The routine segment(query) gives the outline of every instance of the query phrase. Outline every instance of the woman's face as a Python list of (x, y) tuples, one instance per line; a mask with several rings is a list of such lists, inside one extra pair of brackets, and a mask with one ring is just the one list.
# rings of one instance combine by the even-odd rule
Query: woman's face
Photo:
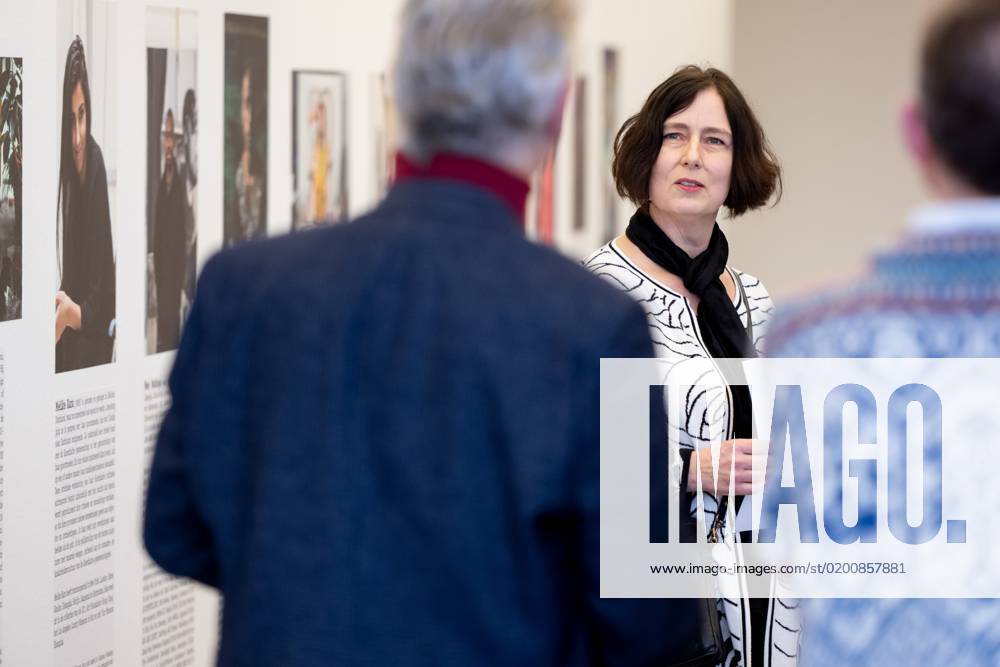
[(84, 178), (86, 169), (87, 119), (89, 111), (86, 107), (85, 98), (81, 84), (77, 83), (73, 89), (71, 96), (70, 120), (72, 127), (72, 144), (74, 164), (81, 182)]
[(662, 144), (651, 174), (649, 188), (651, 214), (676, 219), (702, 217), (714, 220), (728, 195), (733, 161), (733, 142), (732, 133), (722, 98), (714, 88), (708, 88), (698, 93), (689, 107), (664, 120)]

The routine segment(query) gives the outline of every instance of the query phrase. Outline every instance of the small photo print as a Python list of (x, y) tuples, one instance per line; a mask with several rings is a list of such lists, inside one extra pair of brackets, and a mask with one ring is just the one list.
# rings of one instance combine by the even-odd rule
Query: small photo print
[(384, 71), (372, 75), (370, 81), (372, 114), (374, 133), (374, 156), (376, 192), (380, 198), (386, 194), (395, 177), (395, 154), (398, 149), (398, 138), (397, 119), (391, 81)]
[(294, 71), (293, 76), (293, 165), (292, 227), (297, 230), (342, 220), (347, 217), (349, 204), (347, 170), (347, 75), (340, 72)]
[(264, 17), (226, 14), (224, 20), (224, 172), (223, 176), (224, 208), (223, 244), (227, 247), (243, 241), (266, 236), (267, 231), (268, 91), (268, 19)]
[(55, 199), (57, 290), (55, 297), (55, 369), (57, 373), (109, 363), (115, 359), (117, 322), (116, 317), (116, 266), (114, 224), (117, 178), (117, 52), (116, 5), (96, 0), (60, 0), (57, 4), (57, 45), (64, 62), (59, 91), (60, 117), (58, 191)]
[(22, 310), (22, 256), (23, 156), (22, 138), (23, 118), (23, 62), (21, 58), (0, 57), (0, 322), (20, 319)]

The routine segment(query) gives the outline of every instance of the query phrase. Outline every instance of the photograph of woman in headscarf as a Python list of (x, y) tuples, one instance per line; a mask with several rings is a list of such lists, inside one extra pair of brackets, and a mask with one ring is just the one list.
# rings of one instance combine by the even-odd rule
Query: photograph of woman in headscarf
[(57, 258), (59, 285), (55, 300), (56, 373), (112, 362), (115, 331), (115, 269), (107, 177), (102, 151), (92, 133), (92, 99), (83, 39), (77, 35), (70, 44), (66, 58), (63, 83), (59, 178), (57, 204)]

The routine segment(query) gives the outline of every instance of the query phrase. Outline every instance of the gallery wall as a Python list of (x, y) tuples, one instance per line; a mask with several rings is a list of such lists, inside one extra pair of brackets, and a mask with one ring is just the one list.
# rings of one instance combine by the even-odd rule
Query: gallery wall
[[(246, 202), (261, 202), (266, 236), (290, 231), (293, 211), (293, 70), (334, 71), (344, 75), (347, 209), (353, 215), (374, 206), (383, 191), (385, 125), (377, 81), (390, 67), (400, 1), (370, 0), (364, 4), (310, 0), (182, 0), (149, 4), (135, 0), (38, 0), (5, 4), (0, 30), (0, 57), (21, 59), (23, 111), (19, 311), (0, 325), (0, 663), (15, 665), (211, 665), (219, 610), (214, 593), (165, 577), (147, 560), (139, 540), (145, 470), (162, 412), (168, 404), (164, 383), (174, 356), (160, 327), (160, 278), (190, 262), (197, 268), (224, 244), (227, 189), (233, 186), (238, 149), (225, 143), (241, 133), (242, 66), (226, 68), (228, 13), (267, 18), (265, 125), (252, 141), (265, 158), (262, 172), (248, 180)], [(604, 124), (617, 127), (676, 65), (691, 62), (730, 67), (732, 0), (582, 2), (576, 67), (586, 102), (570, 108), (552, 172), (551, 242), (570, 257), (582, 257), (625, 226), (629, 207), (606, 200), (607, 170)], [(54, 303), (73, 254), (72, 223), (57, 217), (64, 71), (69, 43), (77, 33), (84, 44), (91, 78), (91, 134), (103, 153), (108, 207), (98, 254), (111, 269), (110, 326), (95, 327), (101, 344), (86, 353), (69, 354), (65, 372), (56, 372)], [(194, 223), (180, 238), (193, 255), (169, 266), (156, 251), (159, 185), (166, 180), (184, 187), (186, 216)], [(181, 123), (186, 90), (197, 94), (196, 144)], [(617, 67), (611, 89), (605, 75), (610, 51)], [(183, 297), (165, 309), (183, 318)], [(613, 118), (603, 119), (608, 100), (614, 101)], [(165, 109), (174, 111), (173, 131), (166, 125)], [(266, 183), (266, 197), (252, 196), (260, 183)], [(187, 178), (196, 165), (197, 185)], [(327, 126), (342, 127), (334, 114)], [(169, 139), (176, 168), (167, 157)]]
[(915, 95), (920, 37), (933, 10), (944, 3), (940, 0), (882, 0), (876, 4), (859, 0), (772, 0), (734, 3), (734, 74), (756, 110), (784, 168), (785, 196), (777, 206), (752, 213), (725, 226), (736, 266), (763, 279), (780, 307), (783, 302), (821, 287), (832, 287), (866, 270), (869, 255), (894, 243), (904, 231), (907, 213), (925, 197), (920, 180), (904, 147), (899, 121), (902, 105)]

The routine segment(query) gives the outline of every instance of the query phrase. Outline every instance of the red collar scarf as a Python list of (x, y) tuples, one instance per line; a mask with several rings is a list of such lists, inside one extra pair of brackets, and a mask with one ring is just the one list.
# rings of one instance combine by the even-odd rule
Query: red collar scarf
[(529, 191), (529, 184), (521, 178), (495, 165), (469, 156), (445, 152), (436, 154), (425, 164), (416, 163), (400, 151), (395, 157), (395, 182), (402, 182), (413, 179), (435, 179), (452, 180), (470, 184), (485, 190), (497, 196), (509, 206), (516, 215), (523, 231), (525, 216), (526, 202)]

